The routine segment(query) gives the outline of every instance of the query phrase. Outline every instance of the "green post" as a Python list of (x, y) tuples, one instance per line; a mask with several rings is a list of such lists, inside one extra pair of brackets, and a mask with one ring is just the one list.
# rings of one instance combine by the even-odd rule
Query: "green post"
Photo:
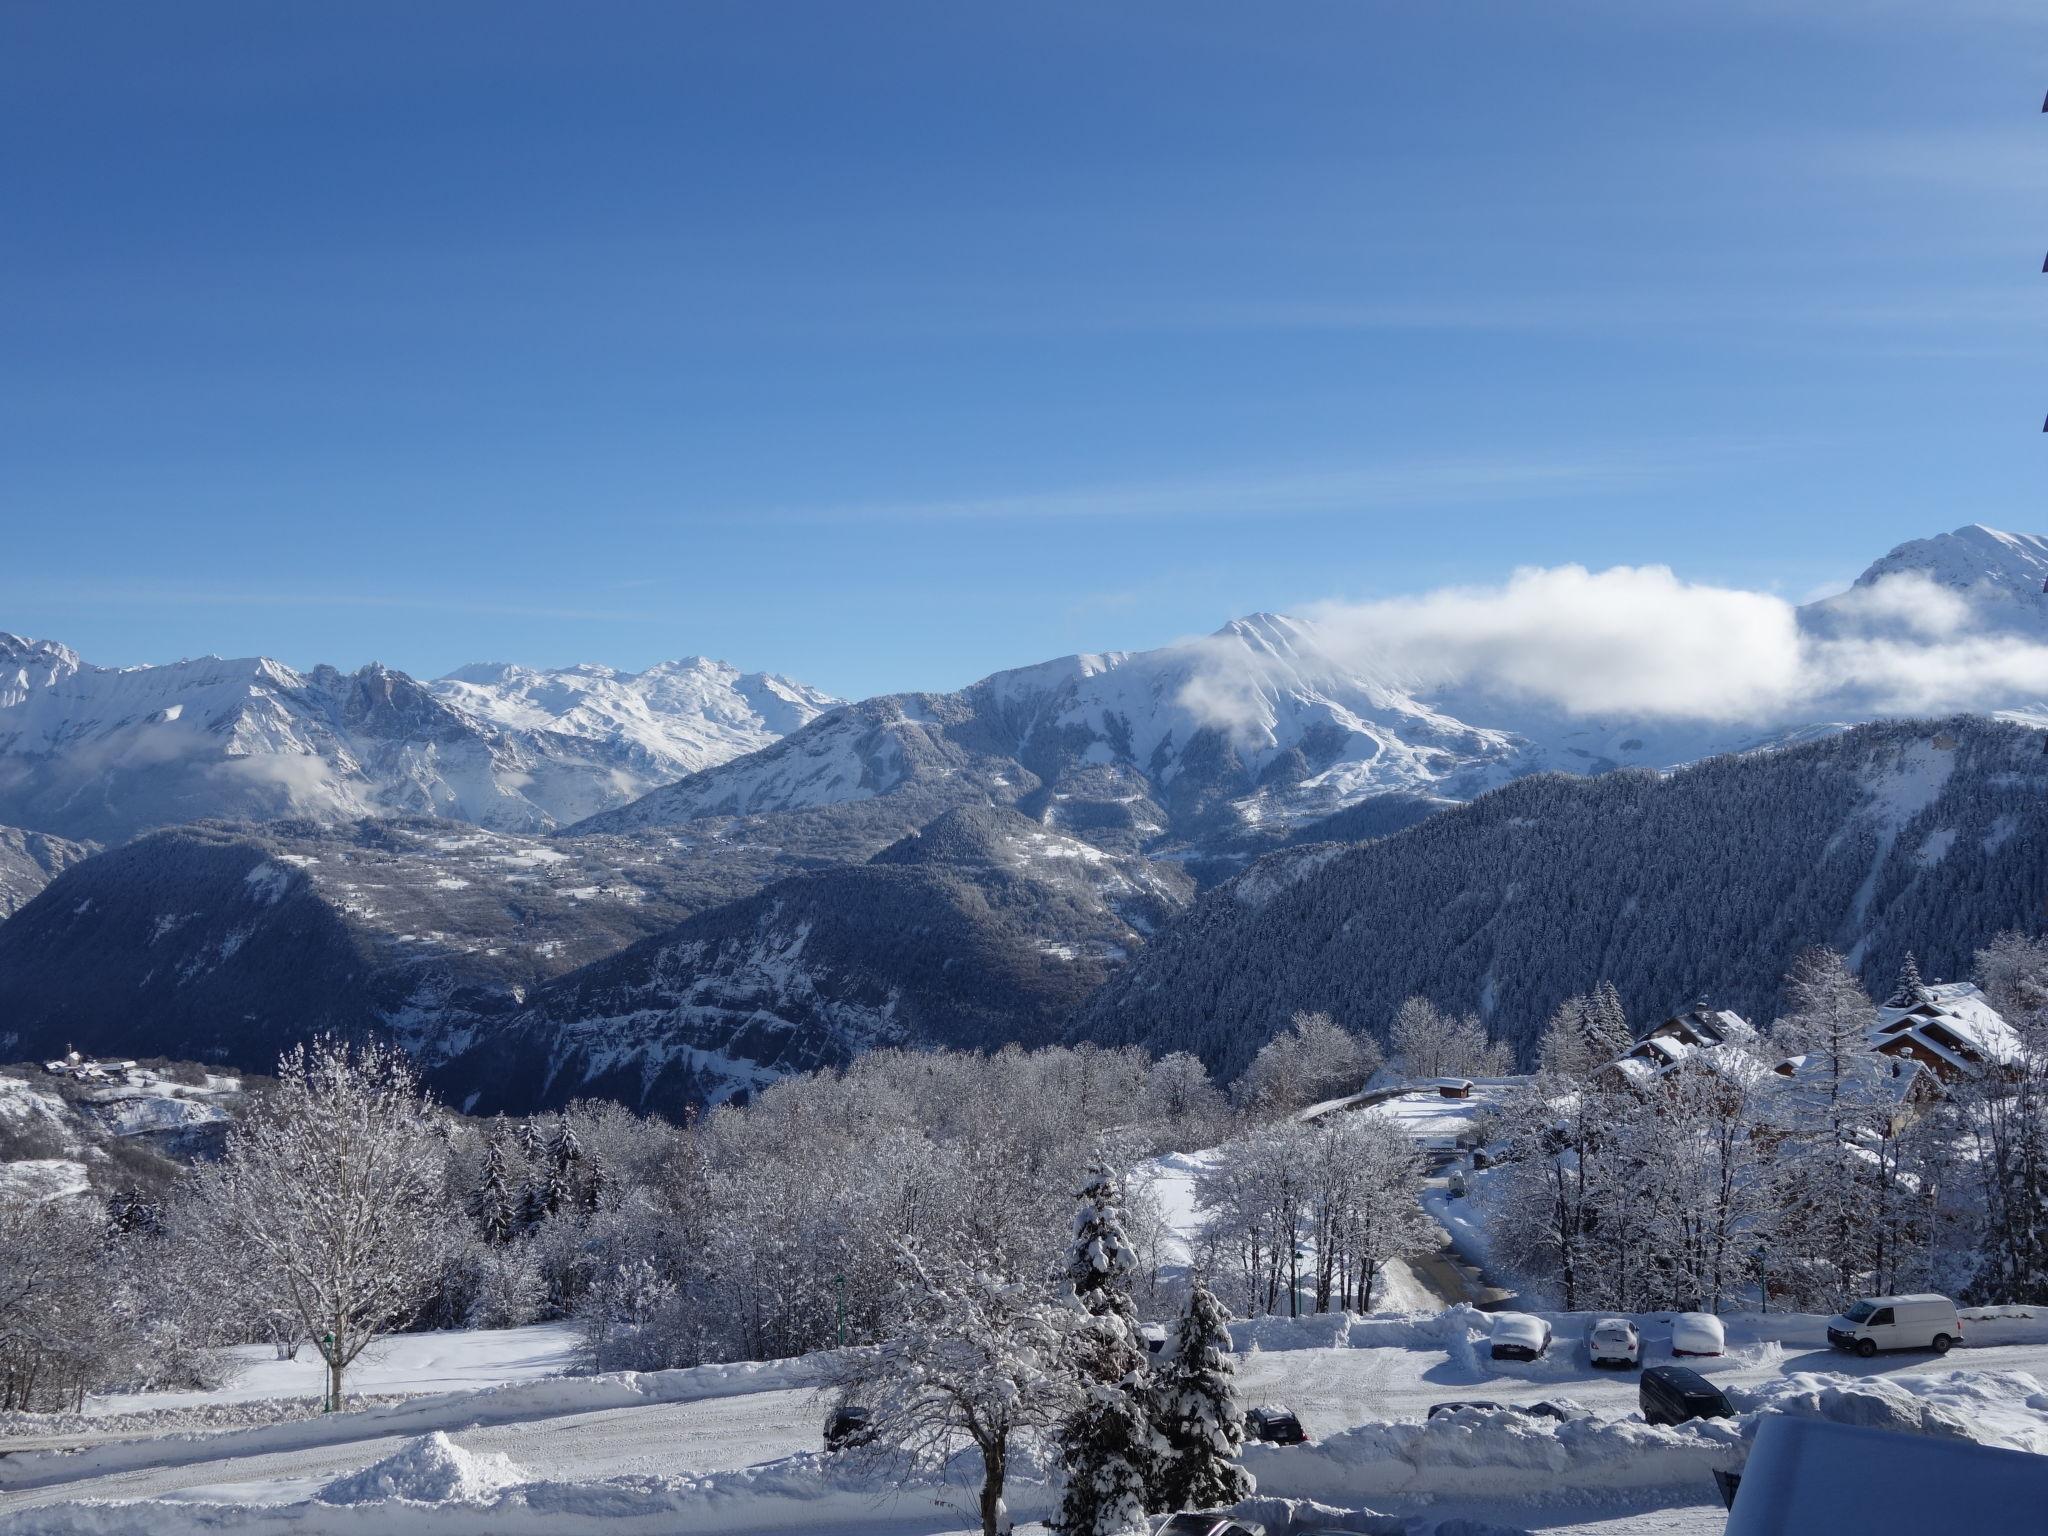
[(335, 1341), (333, 1332), (324, 1334), (320, 1344), (323, 1361), (327, 1365), (326, 1380), (323, 1392), (323, 1414), (338, 1411), (338, 1405), (334, 1402), (333, 1383), (333, 1352)]
[(837, 1321), (836, 1340), (839, 1347), (844, 1347), (845, 1323), (845, 1295), (844, 1290), (845, 1278), (842, 1272), (834, 1275), (837, 1310)]

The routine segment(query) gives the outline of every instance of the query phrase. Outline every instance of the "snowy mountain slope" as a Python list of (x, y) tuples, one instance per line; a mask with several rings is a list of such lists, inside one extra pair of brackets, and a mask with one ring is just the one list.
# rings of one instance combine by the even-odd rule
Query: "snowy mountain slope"
[(167, 1185), (193, 1160), (219, 1156), (227, 1132), (242, 1102), (245, 1083), (240, 1077), (208, 1072), (190, 1063), (161, 1062), (152, 1067), (138, 1067), (107, 1081), (88, 1083), (50, 1075), (35, 1063), (0, 1070), (0, 1189), (42, 1198), (93, 1191), (103, 1197), (121, 1190), (149, 1196)]
[(204, 824), (151, 834), (71, 866), (0, 928), (0, 1055), (52, 1053), (70, 1045), (105, 1054), (193, 1057), (267, 1071), (281, 1046), (323, 1030), (387, 1029), (424, 1057), (458, 1049), (474, 1021), (518, 1012), (531, 988), (783, 873), (772, 855), (679, 838), (587, 839), (564, 845), (425, 818), (332, 824), (304, 821), (235, 826)]
[[(624, 720), (607, 727), (600, 707), (562, 712), (567, 725), (533, 724), (511, 724), (458, 707), (404, 674), (373, 664), (348, 675), (322, 665), (303, 675), (267, 658), (202, 658), (162, 666), (106, 668), (83, 663), (67, 648), (0, 633), (0, 821), (70, 836), (114, 842), (153, 827), (207, 819), (351, 818), (367, 815), (435, 815), (511, 831), (541, 831), (629, 800), (678, 772), (675, 754), (687, 739), (700, 757), (757, 744), (813, 708), (817, 695), (777, 680), (722, 679), (715, 669), (651, 680), (608, 701), (615, 714), (633, 702), (632, 731)], [(502, 713), (514, 710), (508, 696), (469, 683), (464, 687)]]
[[(801, 810), (913, 796), (934, 814), (948, 805), (1012, 805), (1045, 825), (1116, 851), (1195, 856), (1260, 840), (1277, 845), (1293, 829), (1380, 795), (1466, 796), (1519, 772), (1519, 746), (1503, 733), (1471, 728), (1380, 682), (1347, 673), (1318, 648), (1314, 626), (1270, 614), (1232, 622), (1215, 635), (1150, 652), (1077, 655), (987, 678), (954, 695), (890, 695), (846, 707), (760, 752), (710, 769), (568, 830), (573, 834), (675, 825), (709, 815), (752, 815), (771, 837), (773, 818)], [(1234, 718), (1227, 728), (1214, 723), (1221, 710)]]
[(1276, 855), (1206, 895), (1103, 987), (1079, 1019), (1074, 1038), (1197, 1052), (1219, 1073), (1233, 1076), (1296, 1009), (1328, 1009), (1343, 1024), (1383, 1036), (1403, 997), (1420, 992), (1455, 1010), (1475, 1010), (1525, 1054), (1558, 1001), (1612, 978), (1639, 1019), (1701, 997), (1764, 1020), (1775, 1011), (1779, 979), (1804, 945), (1839, 946), (1873, 986), (1888, 986), (1908, 948), (1931, 976), (1963, 975), (1974, 950), (2003, 928), (2034, 926), (2048, 903), (2048, 767), (2039, 731), (1967, 716), (1944, 722), (1883, 722), (1776, 752), (1710, 760), (1670, 775), (1533, 776), (1372, 844)]
[(900, 1045), (975, 1047), (1047, 1042), (1099, 982), (1186, 902), (1192, 889), (1183, 873), (1058, 834), (1005, 808), (956, 809), (862, 865), (827, 869), (786, 879), (541, 988), (519, 1018), (479, 1034), (471, 1053), (440, 1068), (451, 1094), (482, 1085), (481, 1109), (524, 1109), (594, 1094), (674, 1110), (749, 1091), (783, 1073), (842, 1064), (864, 1049)]
[(0, 826), (0, 920), (5, 918), (37, 894), (56, 875), (95, 852), (94, 846), (14, 827)]
[(1859, 576), (1848, 594), (1810, 604), (1805, 612), (1810, 622), (1837, 616), (1845, 606), (1843, 599), (1866, 595), (1891, 579), (1906, 576), (1922, 578), (1937, 588), (1963, 598), (1975, 627), (2036, 633), (2048, 632), (2048, 536), (1998, 531), (1977, 523), (1953, 531), (1901, 544), (1876, 561)]
[(652, 773), (677, 778), (769, 745), (842, 702), (791, 679), (763, 673), (745, 674), (721, 661), (690, 657), (631, 673), (589, 663), (560, 669), (532, 669), (504, 663), (472, 664), (426, 685), (437, 697), (474, 716), (514, 731), (543, 731), (637, 749)]
[[(1693, 761), (1821, 738), (1878, 712), (1846, 695), (1817, 705), (1815, 719), (1748, 724), (1579, 714), (1491, 690), (1482, 680), (1425, 688), (1309, 621), (1257, 613), (1204, 637), (1146, 652), (1082, 654), (994, 675), (951, 695), (898, 695), (869, 700), (809, 726), (765, 750), (701, 772), (569, 830), (605, 831), (680, 824), (704, 815), (750, 815), (768, 837), (776, 816), (915, 793), (929, 806), (999, 803), (1105, 847), (1182, 858), (1205, 876), (1290, 841), (1347, 834), (1343, 817), (1386, 797), (1449, 805), (1532, 772), (1600, 773), (1631, 766), (1665, 770)], [(1852, 629), (1861, 638), (1927, 634), (1930, 625), (2048, 632), (2048, 539), (1971, 527), (1897, 547), (1867, 570), (1850, 592), (1800, 609), (1796, 627), (1816, 639)]]

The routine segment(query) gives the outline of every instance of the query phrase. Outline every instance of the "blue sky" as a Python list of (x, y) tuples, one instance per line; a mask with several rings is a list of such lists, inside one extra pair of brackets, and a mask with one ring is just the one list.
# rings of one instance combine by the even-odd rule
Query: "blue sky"
[(2048, 8), (1999, 0), (1732, 3), (934, 4), (121, 4), (6, 0), (0, 34), (0, 628), (56, 637), (109, 664), (218, 652), (440, 672), (472, 659), (640, 664), (693, 651), (793, 674), (844, 694), (941, 687), (1071, 650), (1151, 646), (1252, 610), (1498, 579), (1518, 564), (1669, 562), (1684, 576), (1805, 596), (1903, 540), (1972, 521), (2042, 530), (2048, 222)]

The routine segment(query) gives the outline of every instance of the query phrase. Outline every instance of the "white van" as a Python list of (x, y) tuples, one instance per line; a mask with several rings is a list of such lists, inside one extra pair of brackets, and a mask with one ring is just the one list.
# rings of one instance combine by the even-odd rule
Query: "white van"
[(1832, 1347), (1848, 1350), (1867, 1358), (1881, 1349), (1930, 1349), (1941, 1355), (1962, 1338), (1962, 1326), (1953, 1300), (1934, 1294), (1866, 1297), (1829, 1321), (1826, 1334)]

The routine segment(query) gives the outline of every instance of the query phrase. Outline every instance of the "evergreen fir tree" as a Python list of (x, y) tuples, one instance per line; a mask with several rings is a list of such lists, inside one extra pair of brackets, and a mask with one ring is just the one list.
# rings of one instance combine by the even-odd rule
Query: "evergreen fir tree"
[(1092, 1168), (1080, 1196), (1067, 1270), (1075, 1295), (1091, 1317), (1076, 1341), (1073, 1364), (1083, 1383), (1083, 1401), (1059, 1428), (1058, 1449), (1066, 1475), (1061, 1508), (1049, 1527), (1060, 1536), (1117, 1536), (1144, 1532), (1152, 1469), (1152, 1434), (1147, 1408), (1149, 1389), (1145, 1358), (1136, 1341), (1136, 1315), (1129, 1288), (1137, 1256), (1124, 1230), (1120, 1191), (1107, 1169)]
[(473, 1198), (472, 1211), (479, 1229), (488, 1243), (501, 1244), (511, 1241), (516, 1232), (519, 1220), (506, 1178), (503, 1143), (494, 1135), (487, 1145), (482, 1180)]
[(550, 1214), (577, 1206), (576, 1189), (583, 1154), (578, 1138), (565, 1117), (558, 1121), (548, 1141), (545, 1192), (546, 1205)]
[(546, 1150), (546, 1143), (535, 1121), (530, 1118), (521, 1122), (516, 1133), (516, 1138), (521, 1156), (528, 1165), (538, 1165)]
[(1257, 1484), (1238, 1463), (1245, 1437), (1243, 1411), (1236, 1394), (1227, 1312), (1198, 1276), (1194, 1282), (1168, 1358), (1156, 1373), (1150, 1396), (1151, 1420), (1163, 1446), (1155, 1463), (1152, 1503), (1162, 1509), (1227, 1507), (1250, 1495)]
[(603, 1207), (614, 1183), (609, 1167), (601, 1153), (595, 1153), (588, 1160), (582, 1203), (585, 1210), (594, 1212)]
[(1924, 987), (1915, 956), (1909, 949), (1904, 957), (1893, 994), (1887, 1006), (1900, 1007), (1910, 1007), (1922, 999)]
[(1139, 1263), (1123, 1224), (1122, 1195), (1112, 1175), (1100, 1165), (1091, 1168), (1079, 1197), (1081, 1204), (1075, 1216), (1066, 1275), (1082, 1305), (1095, 1317), (1114, 1315), (1130, 1329), (1135, 1323), (1135, 1309), (1130, 1296), (1130, 1283)]
[(1592, 1010), (1593, 1027), (1603, 1050), (1612, 1059), (1627, 1053), (1634, 1042), (1618, 990), (1611, 980), (1602, 980), (1594, 994)]

